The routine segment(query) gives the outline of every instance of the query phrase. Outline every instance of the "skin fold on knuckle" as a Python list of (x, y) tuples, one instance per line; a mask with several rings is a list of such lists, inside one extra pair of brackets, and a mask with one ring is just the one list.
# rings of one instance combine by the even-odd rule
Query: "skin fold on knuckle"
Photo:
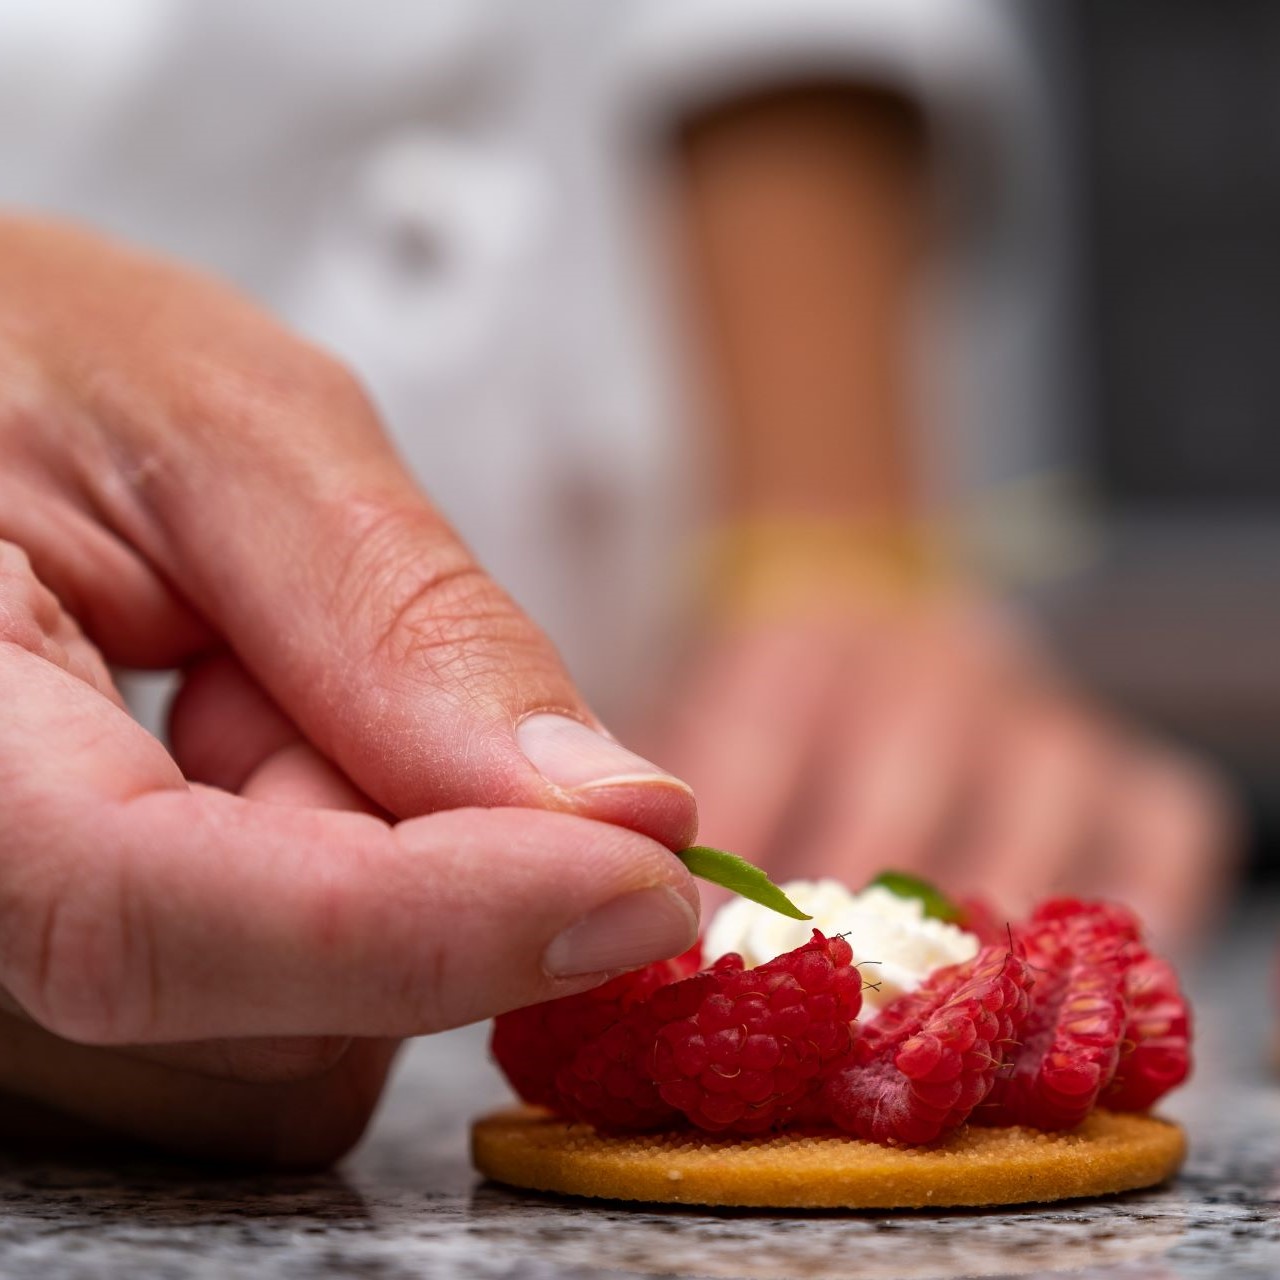
[(50, 633), (56, 623), (56, 605), (50, 618), (47, 605), (51, 598), (41, 594), (25, 552), (13, 543), (0, 542), (0, 643), (9, 643), (40, 656), (46, 656), (51, 640)]
[(131, 349), (114, 362), (100, 362), (80, 391), (95, 428), (93, 443), (101, 460), (83, 479), (115, 527), (161, 563), (167, 563), (169, 543), (193, 532), (188, 515), (215, 477), (229, 502), (259, 494), (265, 486), (321, 497), (336, 455), (353, 471), (387, 451), (371, 402), (354, 374), (331, 355), (299, 339), (234, 294), (197, 276), (163, 277), (156, 304), (163, 321), (144, 353)]
[[(47, 487), (50, 481), (64, 479), (75, 464), (68, 454), (81, 437), (79, 416), (68, 403), (36, 354), (4, 331), (6, 317), (0, 315), (0, 475), (8, 482), (0, 492), (12, 491), (13, 497), (30, 496), (17, 486), (29, 486), (33, 481)], [(0, 502), (0, 536), (6, 536), (6, 512), (15, 512), (8, 502)]]
[[(257, 350), (219, 349), (214, 357), (181, 356), (181, 362), (192, 366), (185, 376), (175, 379), (185, 399), (180, 404), (187, 427), (220, 447), (232, 447), (250, 459), (260, 456), (306, 458), (313, 450), (317, 436), (328, 440), (348, 438), (351, 445), (367, 448), (370, 437), (379, 437), (374, 408), (356, 375), (336, 358), (273, 327)], [(282, 424), (292, 424), (295, 430), (282, 429)]]
[(12, 543), (0, 541), (0, 645), (9, 644), (26, 651), (75, 676), (114, 701), (120, 701), (106, 664), (99, 650), (86, 637), (72, 616), (64, 610), (57, 597), (38, 579), (24, 550)]
[(457, 542), (442, 536), (431, 519), (416, 512), (390, 511), (363, 531), (336, 586), (333, 608), (351, 631), (363, 634), (368, 659), (380, 678), (398, 686), (401, 680), (420, 681), (424, 672), (432, 683), (457, 693), (501, 689), (500, 696), (518, 696), (519, 686), (554, 687), (567, 681), (554, 650), (541, 632)]
[(79, 864), (75, 874), (26, 877), (28, 883), (9, 895), (0, 923), (5, 939), (0, 971), (6, 988), (33, 1021), (62, 1038), (86, 1045), (121, 1045), (151, 1039), (160, 999), (160, 979), (153, 950), (142, 915), (130, 904), (122, 876), (103, 873), (113, 860), (104, 852), (94, 853), (91, 871)]
[(299, 922), (295, 950), (301, 970), (298, 981), (313, 989), (322, 983), (334, 1009), (347, 1009), (352, 1033), (363, 1035), (401, 1035), (433, 1032), (445, 1026), (440, 1003), (457, 984), (450, 967), (451, 944), (440, 931), (442, 904), (448, 897), (436, 887), (438, 871), (379, 842), (376, 848), (352, 848), (337, 862), (316, 871), (300, 889), (296, 904)]

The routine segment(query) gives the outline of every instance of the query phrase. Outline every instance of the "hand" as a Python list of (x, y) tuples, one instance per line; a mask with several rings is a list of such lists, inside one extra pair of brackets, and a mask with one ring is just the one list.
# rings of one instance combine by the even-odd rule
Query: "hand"
[[(685, 949), (696, 930), (696, 893), (670, 849), (692, 840), (697, 820), (689, 788), (605, 737), (545, 638), (487, 576), (400, 468), (368, 402), (349, 375), (217, 285), (61, 227), (0, 220), (0, 950), (4, 1042), (0, 1090), (148, 1139), (205, 1154), (302, 1163), (332, 1159), (358, 1137), (377, 1097), (397, 1040), (593, 985), (607, 974)], [(172, 722), (173, 755), (127, 716), (106, 664), (187, 668)]]
[(887, 866), (917, 872), (958, 893), (979, 893), (1014, 913), (1048, 893), (1077, 892), (1132, 901), (1155, 931), (1177, 939), (1210, 914), (1232, 870), (1232, 812), (1223, 790), (1199, 765), (1091, 706), (1071, 688), (1009, 619), (986, 605), (940, 601), (901, 610), (852, 610), (727, 626), (708, 635), (673, 705), (676, 717), (657, 740), (665, 756), (697, 788), (705, 840), (763, 862), (778, 877), (835, 875), (856, 887)]

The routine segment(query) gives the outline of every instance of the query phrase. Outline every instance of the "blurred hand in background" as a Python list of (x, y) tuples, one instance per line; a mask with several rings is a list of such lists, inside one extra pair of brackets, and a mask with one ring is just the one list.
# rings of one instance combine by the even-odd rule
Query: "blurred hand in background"
[(1134, 905), (1160, 938), (1183, 944), (1214, 920), (1234, 876), (1235, 813), (1228, 791), (1204, 766), (1101, 709), (1072, 687), (1012, 620), (981, 599), (940, 600), (887, 611), (836, 607), (828, 594), (821, 613), (708, 624), (678, 686), (660, 748), (662, 758), (697, 786), (704, 839), (762, 863), (777, 878), (833, 876), (857, 887), (887, 867), (917, 872), (956, 894), (977, 894), (1014, 915), (1049, 893), (1115, 897)]
[(1137, 906), (1156, 933), (1178, 940), (1209, 920), (1233, 874), (1233, 808), (1223, 787), (1193, 760), (1151, 739), (1081, 695), (1008, 609), (955, 565), (920, 481), (921, 440), (909, 348), (913, 310), (930, 247), (927, 177), (930, 143), (912, 106), (897, 96), (846, 87), (775, 92), (704, 114), (685, 128), (676, 162), (694, 305), (720, 430), (724, 523), (711, 537), (696, 639), (653, 750), (697, 788), (704, 838), (764, 863), (778, 877), (835, 875), (857, 886), (887, 866), (919, 872), (957, 893), (979, 893), (1012, 912), (1051, 892), (1116, 896)]

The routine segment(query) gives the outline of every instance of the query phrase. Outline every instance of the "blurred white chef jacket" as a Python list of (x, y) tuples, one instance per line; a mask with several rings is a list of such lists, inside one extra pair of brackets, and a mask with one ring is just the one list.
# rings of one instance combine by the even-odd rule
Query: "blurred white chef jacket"
[(1051, 189), (1037, 95), (1004, 10), (989, 0), (248, 0), (0, 0), (0, 202), (68, 215), (234, 279), (300, 330), (338, 353), (364, 377), (408, 463), (486, 563), (557, 640), (579, 680), (608, 715), (653, 692), (644, 682), (666, 618), (673, 557), (697, 521), (704, 471), (690, 356), (681, 343), (675, 258), (662, 230), (659, 141), (680, 112), (771, 85), (816, 77), (895, 87), (921, 104), (935, 129), (936, 189), (955, 232), (934, 273), (920, 330), (919, 359), (936, 471), (954, 495), (1038, 472), (1057, 451), (1049, 412), (1052, 335), (1043, 277)]

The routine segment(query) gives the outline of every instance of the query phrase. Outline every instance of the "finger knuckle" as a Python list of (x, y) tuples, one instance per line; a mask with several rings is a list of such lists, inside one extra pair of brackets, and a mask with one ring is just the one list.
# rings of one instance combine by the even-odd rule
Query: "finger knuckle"
[[(439, 682), (456, 685), (490, 677), (500, 678), (533, 666), (552, 667), (557, 660), (538, 629), (459, 544), (441, 540), (438, 531), (425, 531), (417, 513), (386, 512), (365, 528), (337, 585), (335, 608), (351, 622), (365, 629), (373, 663), (382, 671), (419, 671), (424, 664)], [(424, 557), (422, 547), (431, 540), (437, 545), (436, 553)]]
[(31, 1017), (44, 1028), (65, 1039), (85, 1044), (114, 1045), (148, 1041), (157, 1003), (157, 977), (143, 931), (118, 886), (110, 884), (104, 874), (79, 870), (75, 876), (31, 886), (13, 897), (4, 912), (2, 925), (6, 941), (3, 968), (6, 986)]
[(46, 643), (48, 622), (47, 607), (25, 551), (14, 543), (0, 542), (0, 642), (8, 642), (37, 653), (42, 651)]
[(52, 382), (44, 370), (18, 347), (0, 342), (0, 452), (5, 457), (6, 471), (19, 471), (45, 454), (57, 433), (50, 430), (51, 424), (61, 420), (66, 411), (59, 408)]
[[(451, 941), (423, 924), (437, 916), (439, 891), (422, 878), (418, 865), (404, 860), (362, 855), (352, 850), (341, 866), (312, 878), (301, 901), (302, 945), (320, 972), (343, 972), (355, 964), (378, 974), (378, 1008), (368, 1010), (376, 1025), (366, 1029), (380, 1033), (418, 1033), (438, 1030), (447, 1025), (442, 1004), (452, 990)], [(363, 888), (373, 882), (381, 886), (378, 928), (371, 931), (367, 912), (360, 905), (368, 900)]]
[(402, 948), (398, 961), (389, 965), (389, 988), (394, 1016), (405, 1034), (430, 1034), (458, 1026), (464, 1019), (457, 1016), (457, 1007), (466, 1001), (474, 987), (460, 982), (460, 975), (456, 972), (454, 942), (442, 935), (438, 927), (424, 931), (419, 927), (413, 931), (418, 935), (415, 946)]
[(187, 381), (185, 416), (189, 428), (216, 438), (225, 449), (240, 441), (258, 451), (268, 442), (278, 451), (285, 437), (280, 424), (306, 419), (312, 429), (351, 420), (372, 421), (375, 416), (368, 396), (356, 375), (337, 358), (320, 349), (290, 337), (279, 337), (270, 344), (270, 359), (219, 358), (197, 363)]
[(32, 574), (31, 562), (25, 549), (16, 543), (8, 540), (0, 539), (0, 577), (22, 579)]
[(343, 361), (321, 348), (292, 339), (284, 356), (267, 367), (256, 367), (253, 375), (257, 395), (279, 405), (282, 410), (295, 416), (301, 412), (317, 419), (338, 422), (355, 420), (371, 421), (376, 417), (369, 395), (356, 373)]
[(460, 678), (483, 675), (495, 665), (499, 651), (506, 655), (523, 640), (523, 627), (502, 593), (478, 568), (466, 564), (424, 576), (405, 575), (386, 596), (384, 613), (375, 630), (375, 650), (397, 663), (412, 659), (423, 660), (441, 676)]

